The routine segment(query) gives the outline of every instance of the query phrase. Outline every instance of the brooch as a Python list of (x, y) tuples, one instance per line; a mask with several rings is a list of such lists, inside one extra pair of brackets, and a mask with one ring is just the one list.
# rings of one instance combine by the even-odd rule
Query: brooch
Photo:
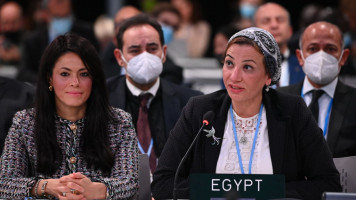
[(214, 141), (212, 144), (213, 145), (219, 145), (220, 141), (218, 140), (222, 139), (217, 137), (213, 134), (215, 134), (215, 130), (213, 126), (210, 130), (204, 129), (202, 130), (205, 132), (207, 132), (206, 136), (207, 138), (212, 137)]

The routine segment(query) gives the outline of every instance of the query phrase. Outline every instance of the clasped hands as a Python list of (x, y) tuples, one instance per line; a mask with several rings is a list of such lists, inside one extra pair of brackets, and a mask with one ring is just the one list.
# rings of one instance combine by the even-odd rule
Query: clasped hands
[(96, 184), (102, 184), (100, 183), (92, 182), (89, 178), (78, 172), (65, 176), (64, 176), (59, 179), (49, 179), (48, 181), (48, 185), (46, 189), (46, 193), (54, 196), (60, 199), (60, 200), (75, 199), (81, 200), (92, 199), (99, 199), (96, 197), (100, 197), (102, 192), (97, 190), (99, 189)]

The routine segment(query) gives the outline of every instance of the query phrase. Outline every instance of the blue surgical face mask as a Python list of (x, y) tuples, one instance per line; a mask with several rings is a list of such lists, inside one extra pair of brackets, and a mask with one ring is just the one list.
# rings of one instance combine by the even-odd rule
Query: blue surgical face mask
[(240, 11), (241, 17), (246, 18), (252, 19), (252, 18), (254, 15), (257, 9), (257, 6), (256, 6), (246, 3), (242, 4), (241, 3), (239, 10), (240, 8)]
[(59, 18), (56, 17), (52, 18), (52, 19), (50, 23), (50, 29), (55, 36), (63, 35), (64, 34), (70, 31), (70, 30), (72, 26), (73, 20), (71, 16), (67, 17)]
[(169, 44), (173, 39), (174, 35), (174, 31), (173, 27), (169, 26), (170, 25), (161, 24), (162, 29), (164, 37), (164, 40), (165, 44)]

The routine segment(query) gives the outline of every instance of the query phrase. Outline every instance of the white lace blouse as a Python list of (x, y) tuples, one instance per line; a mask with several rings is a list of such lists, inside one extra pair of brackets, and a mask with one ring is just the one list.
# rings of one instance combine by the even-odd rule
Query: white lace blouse
[[(216, 168), (216, 173), (235, 174), (241, 174), (237, 152), (236, 148), (231, 116), (230, 115), (230, 109), (227, 114), (227, 120), (225, 126), (221, 149), (218, 160)], [(259, 131), (257, 136), (255, 149), (253, 155), (251, 173), (254, 174), (273, 174), (273, 169), (271, 160), (266, 116), (266, 111), (264, 107), (263, 109), (260, 124)], [(249, 171), (249, 163), (252, 147), (256, 126), (258, 119), (258, 113), (254, 116), (248, 118), (244, 118), (240, 117), (234, 112), (234, 121), (239, 142), (239, 147), (242, 159), (242, 164), (246, 175)]]

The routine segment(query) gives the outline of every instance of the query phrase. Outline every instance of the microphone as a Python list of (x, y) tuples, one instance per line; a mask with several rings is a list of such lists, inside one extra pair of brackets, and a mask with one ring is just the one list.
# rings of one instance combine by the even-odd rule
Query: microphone
[(197, 139), (200, 135), (203, 129), (209, 126), (211, 126), (211, 124), (215, 116), (215, 113), (212, 111), (208, 111), (203, 115), (203, 119), (202, 123), (203, 123), (197, 134), (191, 144), (183, 157), (180, 162), (176, 171), (174, 179), (173, 195), (173, 199), (176, 200), (177, 200), (176, 194), (177, 192), (177, 188), (176, 188), (178, 177), (180, 170), (188, 155), (191, 152), (192, 148), (196, 142)]

